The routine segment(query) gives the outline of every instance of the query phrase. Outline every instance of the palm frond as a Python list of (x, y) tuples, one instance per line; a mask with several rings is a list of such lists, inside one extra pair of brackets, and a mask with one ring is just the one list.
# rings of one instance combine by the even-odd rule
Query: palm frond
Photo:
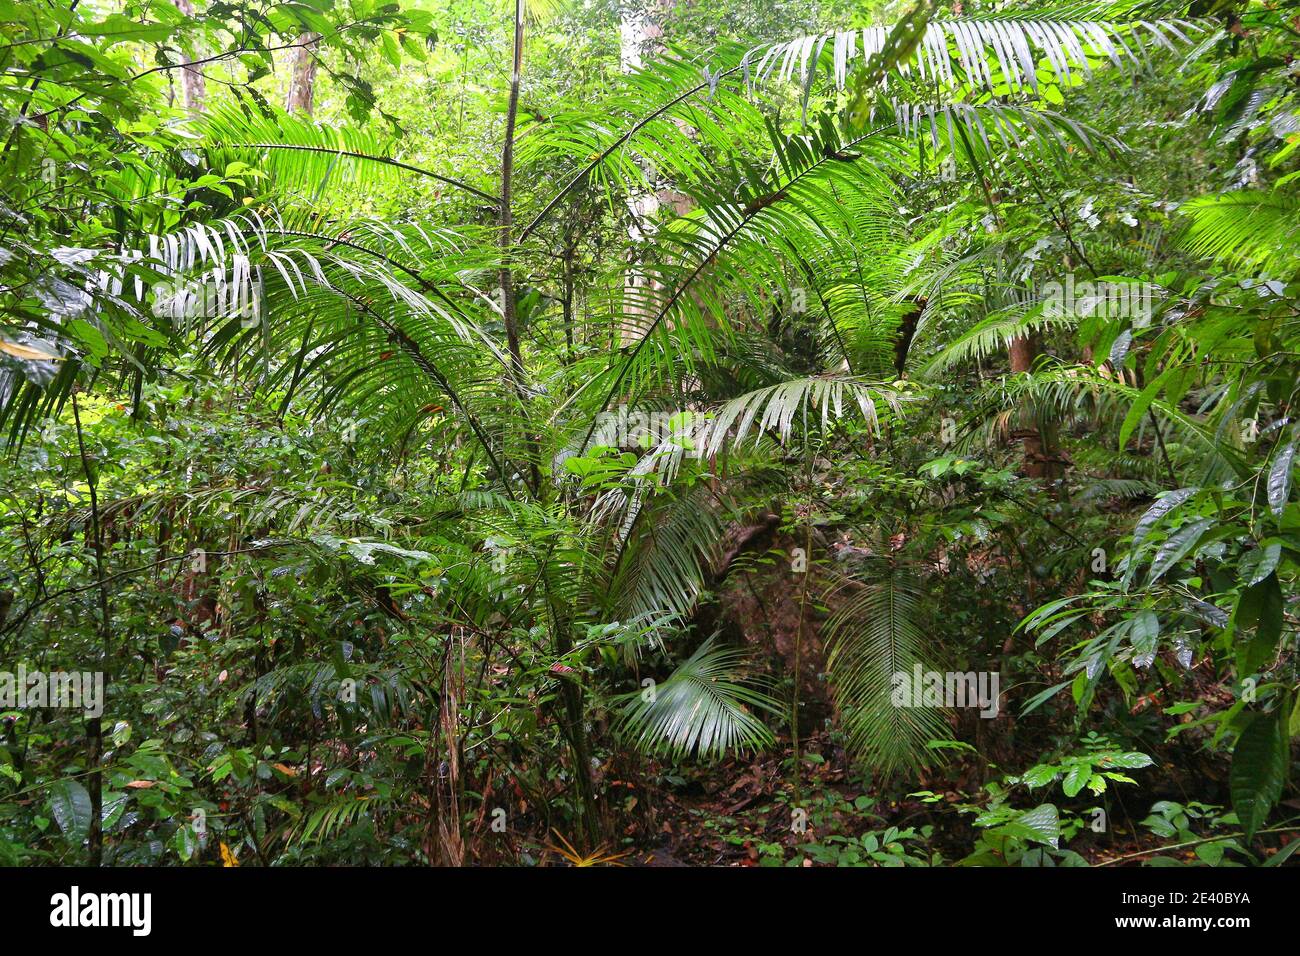
[(773, 742), (772, 734), (753, 711), (779, 712), (778, 704), (768, 695), (737, 680), (735, 675), (745, 658), (744, 651), (718, 646), (709, 638), (662, 683), (630, 695), (615, 729), (644, 752), (679, 759), (690, 757), (715, 758), (730, 752), (758, 749)]
[(941, 375), (966, 362), (983, 359), (1007, 347), (1012, 340), (1039, 331), (1070, 328), (1078, 324), (1078, 318), (1072, 314), (1044, 309), (1040, 303), (1028, 298), (1020, 302), (994, 312), (951, 341), (923, 367), (922, 374), (928, 377)]
[(1199, 197), (1185, 204), (1181, 211), (1191, 219), (1181, 244), (1190, 252), (1224, 262), (1239, 268), (1265, 271), (1283, 278), (1289, 276), (1297, 267), (1297, 246), (1300, 241), (1300, 204), (1295, 197), (1281, 191), (1241, 190), (1220, 195)]
[(893, 697), (896, 674), (911, 676), (918, 664), (923, 671), (930, 670), (935, 643), (921, 620), (921, 585), (914, 575), (902, 568), (889, 567), (871, 582), (843, 581), (837, 589), (848, 593), (848, 601), (830, 618), (827, 628), (827, 665), (831, 689), (844, 726), (850, 750), (863, 762), (888, 774), (930, 765), (933, 752), (927, 746), (931, 740), (950, 738), (946, 712), (937, 708), (896, 706)]
[(621, 542), (619, 558), (607, 591), (620, 620), (662, 619), (665, 615), (685, 621), (693, 609), (706, 580), (706, 573), (721, 536), (721, 527), (711, 493), (701, 485), (684, 493), (659, 495), (649, 504), (634, 498), (629, 504), (624, 524), (626, 532), (618, 537)]
[(201, 131), (211, 167), (223, 170), (232, 159), (255, 159), (259, 168), (273, 177), (275, 187), (314, 201), (347, 195), (351, 187), (409, 182), (410, 174), (430, 179), (492, 204), (498, 201), (492, 193), (460, 180), (399, 159), (400, 140), (343, 125), (327, 125), (306, 117), (269, 109), (262, 113), (231, 107), (207, 112), (202, 119)]
[(901, 407), (899, 397), (889, 387), (844, 376), (820, 376), (792, 380), (750, 392), (731, 400), (715, 411), (700, 439), (701, 449), (706, 458), (718, 454), (728, 441), (739, 447), (752, 432), (755, 443), (764, 434), (774, 435), (782, 442), (788, 441), (797, 425), (826, 429), (850, 410), (857, 410), (869, 428), (879, 428), (877, 401), (883, 401), (897, 412)]
[[(1092, 62), (1105, 61), (1116, 67), (1140, 68), (1154, 49), (1173, 49), (1207, 28), (1206, 22), (1178, 17), (1117, 22), (1068, 11), (1003, 13), (929, 21), (897, 59), (896, 72), (902, 77), (915, 79), (925, 86), (946, 89), (970, 88), (1001, 94), (1039, 91), (1039, 83), (1053, 82), (1064, 88), (1092, 74)], [(829, 77), (837, 88), (845, 87), (855, 60), (867, 63), (885, 48), (891, 27), (870, 26), (801, 37), (758, 48), (746, 55), (746, 73), (756, 82), (798, 82), (808, 90), (819, 74)]]

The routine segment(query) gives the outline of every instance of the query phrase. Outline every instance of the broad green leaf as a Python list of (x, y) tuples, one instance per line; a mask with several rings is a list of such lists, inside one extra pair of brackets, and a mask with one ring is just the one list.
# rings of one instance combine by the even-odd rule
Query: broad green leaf
[(1282, 546), (1280, 541), (1269, 539), (1242, 557), (1238, 569), (1239, 576), (1243, 578), (1247, 587), (1254, 586), (1264, 579), (1276, 569), (1281, 555)]
[(1201, 844), (1195, 848), (1196, 856), (1210, 866), (1218, 866), (1222, 859), (1225, 851), (1230, 844), (1228, 841), (1216, 841), (1209, 843)]
[(1290, 493), (1292, 464), (1295, 456), (1295, 443), (1291, 442), (1281, 448), (1277, 453), (1269, 473), (1267, 484), (1267, 495), (1270, 507), (1275, 515), (1281, 516)]
[(1171, 536), (1157, 551), (1151, 567), (1149, 582), (1153, 584), (1194, 548), (1202, 536), (1213, 525), (1213, 518), (1204, 518), (1192, 522), (1182, 527)]
[(1269, 812), (1281, 795), (1289, 761), (1289, 752), (1276, 715), (1259, 713), (1254, 716), (1240, 736), (1234, 749), (1229, 781), (1233, 807), (1249, 841), (1262, 826)]
[(1148, 754), (1137, 752), (1127, 752), (1109, 756), (1100, 763), (1107, 767), (1118, 767), (1128, 769), (1137, 769), (1153, 765), (1154, 761)]
[(1049, 844), (1056, 849), (1058, 845), (1060, 833), (1059, 816), (1057, 809), (1054, 804), (1046, 803), (1020, 815), (1016, 822), (1032, 831), (1040, 842)]
[(1256, 596), (1256, 632), (1251, 641), (1238, 650), (1238, 669), (1243, 676), (1256, 672), (1273, 658), (1282, 630), (1284, 619), (1284, 601), (1279, 581), (1275, 572), (1255, 587), (1243, 593), (1243, 601), (1247, 595)]
[(178, 827), (171, 842), (182, 862), (187, 862), (201, 849), (199, 836), (188, 822)]
[(1073, 766), (1066, 776), (1061, 787), (1068, 797), (1075, 797), (1083, 788), (1088, 781), (1091, 773), (1091, 767), (1087, 764), (1081, 763)]
[(1159, 620), (1155, 612), (1149, 609), (1142, 609), (1133, 620), (1130, 635), (1134, 654), (1133, 663), (1140, 667), (1148, 666), (1153, 660), (1157, 650), (1160, 630)]
[(90, 796), (82, 784), (72, 779), (63, 779), (58, 781), (51, 787), (50, 798), (51, 815), (70, 844), (79, 847), (88, 838), (92, 817), (92, 808)]
[(67, 328), (79, 345), (85, 351), (87, 360), (93, 365), (97, 365), (105, 357), (109, 354), (109, 345), (100, 330), (90, 323), (82, 319), (74, 319), (67, 323)]
[(1049, 765), (1037, 765), (1029, 770), (1021, 777), (1021, 781), (1032, 789), (1044, 786), (1052, 781), (1058, 774), (1056, 767)]
[(1193, 487), (1187, 487), (1170, 492), (1162, 496), (1148, 508), (1135, 525), (1132, 544), (1135, 550), (1154, 525), (1167, 514), (1186, 501), (1200, 489)]

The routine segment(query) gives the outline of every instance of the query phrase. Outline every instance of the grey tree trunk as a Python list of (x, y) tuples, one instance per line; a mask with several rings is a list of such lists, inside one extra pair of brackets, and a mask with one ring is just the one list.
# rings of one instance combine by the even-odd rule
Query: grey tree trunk
[(286, 110), (291, 113), (299, 111), (309, 116), (313, 111), (314, 90), (317, 68), (315, 49), (321, 38), (319, 34), (312, 32), (305, 32), (298, 37), (297, 46), (292, 55), (290, 84), (286, 101)]
[[(206, 81), (200, 66), (185, 65), (180, 72), (180, 81), (184, 105), (189, 112), (196, 115), (202, 112), (206, 97)], [(176, 5), (179, 11), (187, 16), (194, 16), (195, 10), (193, 0), (177, 0)], [(194, 50), (191, 55), (198, 55), (198, 51)]]
[[(625, 11), (620, 22), (620, 65), (624, 74), (642, 68), (644, 57), (657, 55), (663, 51), (663, 23), (671, 8), (671, 0), (652, 0), (642, 9)], [(658, 304), (668, 292), (654, 276), (645, 274), (633, 260), (625, 281), (625, 317), (618, 330), (618, 337), (623, 342), (634, 341), (644, 334), (658, 310)], [(666, 206), (679, 216), (690, 211), (692, 205), (688, 197), (671, 189), (661, 188), (634, 196), (629, 203), (636, 220), (631, 230), (633, 240), (647, 239), (653, 230), (650, 220)]]

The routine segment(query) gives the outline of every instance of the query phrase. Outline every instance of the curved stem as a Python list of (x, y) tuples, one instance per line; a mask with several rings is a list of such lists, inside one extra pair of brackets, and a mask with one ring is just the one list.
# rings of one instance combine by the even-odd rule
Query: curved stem
[[(584, 181), (588, 175), (641, 129), (679, 103), (711, 86), (710, 82), (706, 80), (682, 93), (638, 121), (585, 167), (571, 178), (524, 229), (519, 238), (520, 243), (524, 242), (565, 196)], [(738, 65), (721, 73), (712, 80), (714, 86), (719, 80), (737, 72), (742, 67)]]
[(272, 149), (323, 153), (360, 159), (390, 166), (422, 175), (469, 192), (494, 204), (500, 203), (499, 197), (458, 180), (438, 174), (426, 169), (386, 157), (354, 151), (321, 146), (278, 143), (252, 143), (228, 144), (223, 147), (219, 142), (213, 146), (234, 149)]
[[(764, 210), (783, 201), (791, 187), (832, 160), (853, 162), (862, 157), (856, 156), (846, 160), (841, 158), (844, 150), (850, 149), (896, 124), (892, 123), (880, 126), (844, 144), (839, 153), (832, 155), (823, 155), (790, 179), (772, 194), (770, 201), (750, 203), (735, 226), (720, 238), (710, 251), (675, 289), (632, 350), (597, 411), (597, 415), (606, 408), (652, 335), (680, 298), (704, 270), (729, 243)], [(594, 415), (581, 447), (585, 448), (595, 430), (597, 422)]]
[(388, 321), (355, 296), (340, 289), (335, 289), (337, 293), (345, 297), (382, 327), (388, 334), (396, 338), (399, 345), (417, 367), (438, 384), (465, 417), (471, 429), (483, 448), (508, 495), (514, 500), (515, 496), (511, 489), (505, 472), (479, 422), (464, 404), (459, 395), (449, 381), (423, 353), (418, 344), (399, 327)]
[[(1128, 854), (1098, 863), (1097, 867), (1112, 865), (1124, 861), (1155, 853), (1165, 852), (1222, 840), (1244, 836), (1244, 831), (1201, 838), (1177, 844), (1156, 847)], [(1291, 826), (1260, 829), (1256, 834), (1298, 831), (1300, 827)]]

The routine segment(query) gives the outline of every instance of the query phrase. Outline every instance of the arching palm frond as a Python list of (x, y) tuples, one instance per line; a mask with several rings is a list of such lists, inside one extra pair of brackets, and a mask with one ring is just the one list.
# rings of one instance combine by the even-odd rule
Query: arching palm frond
[[(827, 366), (883, 372), (894, 366), (894, 345), (903, 309), (889, 301), (906, 266), (901, 256), (903, 234), (896, 184), (915, 174), (912, 139), (925, 138), (939, 152), (957, 150), (972, 162), (988, 164), (994, 158), (1090, 148), (1101, 139), (1074, 123), (1044, 112), (990, 105), (902, 111), (895, 121), (858, 135), (847, 133), (824, 114), (817, 124), (790, 135), (769, 123), (764, 126), (767, 155), (746, 155), (734, 149), (720, 156), (692, 134), (712, 105), (694, 108), (695, 127), (667, 124), (658, 136), (677, 145), (655, 164), (663, 176), (680, 169), (683, 180), (668, 180), (693, 202), (690, 211), (668, 219), (639, 247), (644, 281), (620, 285), (604, 303), (628, 350), (582, 400), (590, 415), (621, 392), (635, 394), (681, 382), (680, 370), (697, 376), (736, 335), (737, 302), (748, 306), (738, 314), (763, 315), (796, 302), (819, 317), (820, 356)], [(751, 103), (739, 99), (727, 112), (753, 110)], [(870, 263), (863, 264), (863, 248), (874, 249)], [(700, 184), (699, 169), (711, 172), (707, 184)], [(640, 140), (634, 136), (624, 145), (634, 150)]]
[[(1220, 402), (1213, 415), (1203, 417), (1189, 414), (1176, 405), (1132, 385), (1121, 376), (1093, 366), (1065, 364), (1044, 360), (1032, 372), (1007, 376), (988, 382), (974, 401), (969, 421), (975, 426), (958, 441), (959, 448), (978, 440), (990, 445), (1006, 442), (1014, 409), (1029, 409), (1040, 428), (1081, 416), (1124, 435), (1123, 423), (1135, 407), (1144, 415), (1148, 411), (1162, 429), (1165, 451), (1179, 464), (1199, 474), (1204, 484), (1246, 475), (1240, 453), (1219, 435), (1216, 426), (1231, 417), (1231, 403)], [(1139, 429), (1146, 427), (1141, 417), (1133, 418)]]
[(754, 711), (780, 713), (778, 703), (763, 692), (736, 679), (736, 672), (746, 659), (743, 651), (714, 645), (713, 638), (707, 640), (663, 682), (630, 695), (615, 730), (644, 752), (679, 759), (691, 757), (716, 758), (731, 752), (757, 749), (772, 743), (773, 736)]
[(844, 726), (850, 750), (868, 765), (887, 773), (930, 765), (932, 752), (927, 747), (929, 741), (951, 737), (944, 709), (897, 704), (894, 695), (898, 674), (911, 680), (916, 667), (930, 671), (937, 646), (921, 619), (921, 587), (915, 576), (902, 568), (882, 568), (880, 576), (869, 582), (843, 582), (839, 587), (847, 596), (847, 602), (829, 619), (827, 630), (827, 666), (832, 692)]
[(755, 442), (765, 434), (774, 435), (783, 442), (788, 441), (796, 427), (825, 429), (851, 411), (859, 412), (867, 426), (873, 429), (879, 427), (877, 401), (883, 401), (896, 412), (901, 409), (900, 398), (888, 387), (844, 377), (827, 376), (792, 380), (750, 392), (726, 403), (714, 413), (701, 438), (701, 448), (704, 455), (710, 457), (719, 453), (727, 442), (739, 447), (751, 433)]
[(924, 365), (921, 373), (927, 377), (940, 376), (963, 363), (988, 357), (992, 354), (1005, 349), (1013, 339), (1042, 331), (1071, 328), (1078, 324), (1079, 319), (1072, 314), (1044, 309), (1040, 303), (1027, 299), (1022, 302), (997, 310), (948, 343), (944, 348)]
[[(997, 93), (1039, 92), (1040, 83), (1051, 82), (1064, 87), (1092, 74), (1092, 61), (1105, 61), (1116, 67), (1141, 67), (1154, 49), (1173, 49), (1207, 28), (1205, 22), (1179, 17), (1145, 20), (1111, 21), (1084, 7), (1078, 10), (1024, 11), (936, 20), (921, 25), (909, 46), (895, 52), (897, 76), (916, 80), (923, 86), (947, 90), (968, 88)], [(875, 26), (801, 37), (759, 48), (747, 54), (747, 70), (756, 82), (798, 80), (808, 90), (819, 74), (830, 78), (838, 88), (847, 84), (854, 61), (868, 62), (885, 48), (892, 28)]]
[(306, 117), (275, 110), (257, 113), (250, 110), (229, 107), (210, 111), (202, 117), (200, 128), (211, 168), (221, 170), (233, 159), (254, 160), (261, 171), (272, 176), (276, 189), (315, 202), (347, 198), (353, 187), (373, 189), (383, 185), (411, 184), (425, 178), (482, 202), (493, 203), (498, 199), (488, 190), (404, 160), (400, 155), (399, 139), (344, 125), (327, 125)]
[[(399, 436), (430, 415), (450, 415), (468, 429), (492, 459), (502, 451), (488, 436), (484, 420), (505, 412), (501, 399), (491, 394), (506, 362), (495, 341), (479, 324), (485, 306), (463, 280), (467, 272), (490, 269), (496, 260), (491, 245), (451, 231), (362, 220), (342, 224), (324, 221), (310, 212), (267, 218), (250, 211), (213, 224), (198, 224), (146, 240), (147, 247), (125, 256), (119, 270), (106, 269), (100, 281), (141, 314), (148, 308), (169, 333), (197, 341), (208, 354), (241, 367), (257, 369), (266, 388), (283, 389), (287, 403), (296, 390), (310, 387), (316, 408)], [(146, 271), (164, 280), (123, 290), (133, 271)]]
[(1298, 265), (1297, 248), (1300, 243), (1300, 202), (1292, 195), (1281, 191), (1241, 190), (1220, 195), (1199, 197), (1185, 204), (1181, 211), (1191, 219), (1181, 244), (1190, 252), (1224, 262), (1239, 268), (1264, 271), (1280, 278), (1288, 278)]
[(680, 494), (656, 496), (656, 500), (643, 504), (634, 500), (628, 507), (636, 511), (629, 516), (626, 534), (618, 537), (622, 542), (607, 593), (619, 620), (637, 620), (668, 617), (682, 621), (687, 620), (705, 584), (710, 561), (721, 537), (721, 526), (712, 495), (706, 487), (701, 486)]

